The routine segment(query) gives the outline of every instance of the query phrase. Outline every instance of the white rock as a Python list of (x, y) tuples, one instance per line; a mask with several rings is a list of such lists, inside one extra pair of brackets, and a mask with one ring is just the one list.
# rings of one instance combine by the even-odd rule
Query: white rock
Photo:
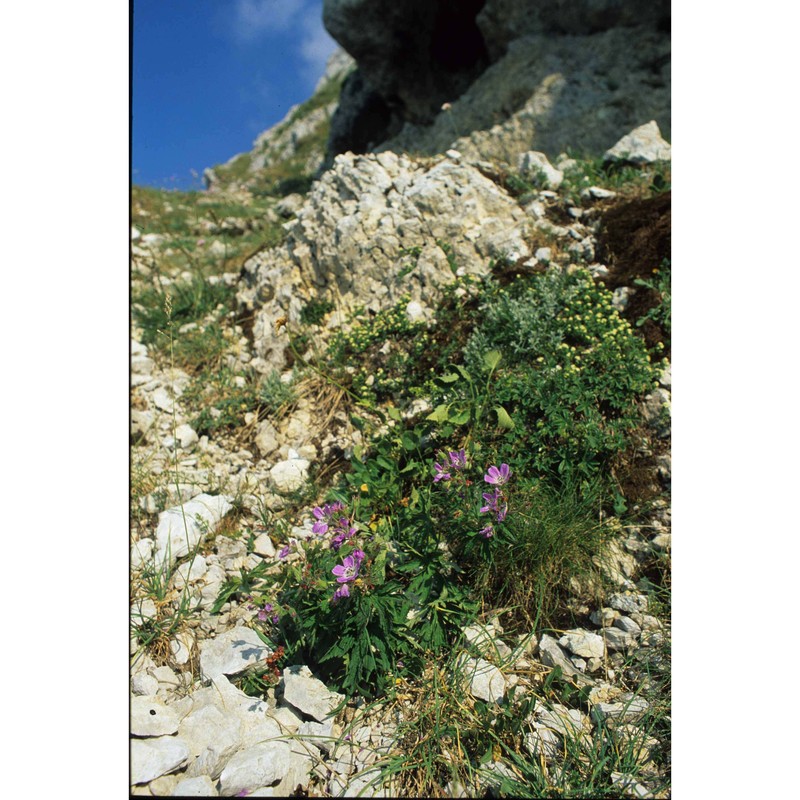
[(629, 632), (613, 627), (604, 630), (605, 643), (610, 651), (627, 651), (635, 647), (636, 643), (634, 638)]
[(163, 411), (172, 412), (174, 404), (174, 399), (165, 387), (160, 387), (152, 393), (152, 400), (156, 407)]
[(298, 458), (291, 458), (284, 461), (280, 461), (273, 466), (270, 471), (270, 475), (278, 492), (282, 494), (287, 494), (300, 488), (305, 482), (308, 476), (309, 460)]
[(537, 260), (545, 263), (549, 263), (552, 259), (552, 249), (549, 247), (541, 247), (536, 250), (534, 255)]
[(277, 431), (272, 423), (268, 420), (264, 420), (258, 424), (255, 439), (255, 443), (262, 456), (266, 457), (279, 449), (280, 445)]
[(641, 800), (646, 800), (655, 796), (645, 786), (637, 781), (633, 776), (617, 772), (611, 772), (611, 779), (612, 785), (617, 786), (623, 791), (626, 797), (641, 798)]
[(615, 621), (620, 615), (618, 610), (607, 607), (594, 611), (590, 616), (590, 620), (599, 627), (609, 627), (613, 625)]
[(135, 626), (139, 626), (148, 621), (156, 618), (157, 614), (157, 607), (153, 599), (149, 598), (137, 599), (131, 605), (130, 617), (132, 622)]
[(199, 436), (193, 428), (187, 424), (182, 424), (176, 427), (176, 436), (181, 448), (186, 450), (199, 441)]
[(555, 704), (552, 709), (537, 707), (533, 714), (535, 722), (571, 739), (575, 738), (583, 731), (583, 717), (579, 709), (571, 709), (559, 704)]
[(196, 546), (207, 532), (213, 532), (221, 519), (232, 507), (231, 499), (223, 495), (215, 496), (200, 494), (183, 505), (183, 512), (179, 506), (168, 509), (160, 514), (156, 535), (156, 559), (159, 564), (174, 564), (178, 558), (189, 554), (190, 550)]
[(133, 784), (140, 784), (147, 783), (165, 774), (177, 769), (185, 763), (189, 756), (189, 750), (187, 744), (181, 739), (170, 735), (156, 738), (131, 740), (131, 755), (130, 760), (131, 780)]
[(150, 538), (143, 538), (133, 544), (131, 548), (130, 559), (130, 565), (132, 570), (140, 569), (145, 563), (149, 562), (152, 557), (155, 546), (154, 540)]
[(661, 160), (671, 160), (671, 147), (662, 137), (656, 121), (652, 121), (637, 128), (622, 138), (610, 149), (604, 155), (604, 161), (621, 161), (639, 165)]
[(608, 600), (608, 605), (613, 608), (623, 613), (628, 614), (635, 612), (643, 612), (647, 610), (647, 597), (640, 594), (621, 594), (617, 593), (610, 596)]
[(555, 758), (558, 754), (559, 750), (559, 740), (557, 734), (548, 727), (535, 725), (532, 731), (524, 735), (524, 743), (531, 754), (536, 758), (541, 754), (548, 760)]
[(465, 653), (456, 662), (457, 667), (469, 682), (470, 693), (475, 697), (488, 702), (500, 703), (505, 696), (507, 685), (507, 680), (501, 671), (494, 665), (480, 658), (476, 659), (467, 657)]
[(559, 644), (569, 650), (576, 655), (588, 658), (602, 658), (605, 653), (604, 643), (602, 637), (586, 631), (578, 629), (578, 630), (569, 631), (558, 640)]
[(205, 642), (201, 647), (200, 660), (201, 679), (207, 682), (221, 675), (234, 675), (267, 658), (273, 652), (262, 641), (254, 630), (243, 626), (240, 626), (222, 634), (216, 638)]
[(170, 647), (174, 662), (179, 665), (183, 665), (187, 663), (191, 657), (192, 650), (194, 649), (195, 641), (194, 634), (189, 630), (178, 632), (170, 641)]
[(155, 695), (159, 687), (158, 681), (152, 676), (145, 673), (137, 673), (131, 677), (131, 690), (133, 695), (142, 696), (146, 696)]
[(650, 705), (643, 699), (629, 696), (621, 702), (605, 703), (597, 703), (592, 708), (592, 714), (598, 721), (619, 720), (623, 720), (635, 718), (642, 714)]
[(276, 553), (274, 545), (269, 535), (265, 532), (259, 535), (254, 541), (254, 552), (266, 558), (274, 558)]
[(618, 194), (612, 190), (608, 190), (601, 187), (591, 186), (581, 191), (581, 197), (596, 199), (609, 199), (614, 197)]
[(623, 631), (626, 632), (635, 637), (641, 635), (641, 626), (628, 616), (619, 616), (614, 622), (614, 627), (618, 628)]
[(406, 315), (409, 321), (412, 323), (423, 321), (425, 317), (423, 306), (418, 301), (410, 301), (406, 307)]
[(287, 743), (277, 741), (259, 743), (237, 753), (229, 760), (219, 777), (220, 790), (223, 796), (230, 796), (242, 791), (262, 788), (281, 780), (290, 768), (290, 750)]
[(333, 719), (329, 718), (323, 722), (306, 721), (302, 723), (296, 731), (298, 736), (307, 737), (320, 749), (330, 754), (335, 742)]
[(284, 690), (284, 700), (305, 714), (312, 717), (319, 722), (324, 722), (338, 705), (343, 701), (344, 696), (330, 691), (323, 682), (314, 677), (308, 666), (294, 666), (285, 668), (283, 672)]
[(564, 173), (552, 166), (547, 157), (544, 153), (536, 151), (528, 151), (520, 156), (517, 163), (518, 170), (522, 173), (536, 178), (538, 174), (543, 174), (545, 179), (546, 186), (552, 189), (556, 189), (563, 181)]
[(201, 776), (190, 778), (184, 778), (177, 783), (172, 793), (172, 796), (187, 797), (219, 797), (215, 784), (208, 775), (201, 775)]
[(188, 580), (190, 584), (200, 580), (205, 576), (208, 570), (208, 564), (204, 556), (198, 554), (191, 561), (183, 563), (178, 567), (173, 575), (172, 581), (175, 588), (180, 590), (184, 588)]
[(135, 696), (131, 698), (130, 711), (130, 733), (136, 736), (154, 737), (172, 734), (178, 731), (178, 718), (174, 711), (157, 698), (152, 696)]

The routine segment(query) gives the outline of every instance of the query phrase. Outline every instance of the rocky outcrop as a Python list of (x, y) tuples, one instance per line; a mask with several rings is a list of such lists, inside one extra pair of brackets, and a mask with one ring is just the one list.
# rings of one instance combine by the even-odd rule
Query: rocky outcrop
[(384, 150), (438, 153), (452, 146), (470, 156), (502, 158), (513, 165), (520, 153), (534, 148), (553, 157), (566, 150), (601, 154), (632, 128), (654, 119), (667, 135), (670, 127), (670, 82), (669, 3), (640, 0), (580, 0), (568, 3), (557, 0), (487, 0), (467, 3), (439, 2), (393, 3), (381, 0), (325, 0), (323, 19), (329, 31), (355, 59), (359, 68), (351, 75), (331, 124), (327, 165), (338, 152)]
[[(452, 151), (449, 156), (425, 162), (389, 152), (374, 155), (340, 155), (332, 167), (315, 185), (290, 229), (284, 246), (259, 254), (245, 264), (239, 300), (247, 312), (255, 313), (254, 333), (256, 354), (271, 368), (285, 367), (287, 343), (286, 333), (276, 328), (276, 321), (286, 316), (290, 324), (299, 320), (304, 304), (310, 300), (331, 302), (337, 309), (328, 324), (338, 326), (357, 305), (376, 312), (407, 296), (425, 308), (435, 298), (436, 288), (454, 280), (455, 269), (474, 274), (489, 271), (491, 259), (505, 258), (515, 261), (531, 256), (525, 237), (529, 217), (507, 193)], [(415, 253), (410, 271), (408, 252)]]

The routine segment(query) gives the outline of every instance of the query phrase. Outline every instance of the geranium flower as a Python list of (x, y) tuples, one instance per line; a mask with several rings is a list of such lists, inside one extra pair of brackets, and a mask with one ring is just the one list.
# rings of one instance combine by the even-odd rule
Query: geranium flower
[(451, 476), (449, 472), (446, 471), (447, 467), (435, 462), (434, 466), (437, 472), (434, 478), (434, 484), (442, 480), (450, 480)]
[(450, 451), (448, 455), (453, 468), (458, 470), (466, 467), (467, 465), (465, 450), (463, 448), (458, 451)]
[(337, 577), (337, 582), (344, 583), (355, 580), (359, 571), (361, 563), (361, 559), (356, 558), (352, 554), (345, 557), (341, 565), (337, 565), (332, 569), (332, 573)]
[(486, 538), (490, 538), (494, 534), (493, 525), (489, 524), (479, 531), (479, 534)]
[(333, 515), (344, 509), (343, 503), (337, 501), (331, 504), (326, 504), (321, 508), (318, 506), (313, 509), (312, 512), (317, 521), (312, 527), (312, 531), (317, 534), (321, 535), (327, 532), (329, 526), (333, 521)]
[(484, 477), (484, 481), (490, 484), (497, 485), (503, 485), (507, 482), (511, 474), (508, 464), (502, 463), (499, 468), (495, 466), (490, 466), (487, 471), (487, 473)]

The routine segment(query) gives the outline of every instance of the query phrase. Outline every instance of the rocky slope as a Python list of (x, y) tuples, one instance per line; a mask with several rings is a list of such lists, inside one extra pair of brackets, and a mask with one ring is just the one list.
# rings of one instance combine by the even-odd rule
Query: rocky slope
[[(436, 328), (439, 299), (465, 276), (491, 274), (501, 281), (543, 270), (585, 269), (614, 290), (614, 303), (644, 334), (651, 348), (670, 346), (651, 272), (669, 256), (669, 149), (655, 122), (668, 126), (668, 48), (660, 5), (632, 3), (529, 4), (489, 1), (472, 4), (473, 21), (455, 27), (473, 45), (460, 62), (434, 46), (454, 13), (453, 3), (422, 4), (432, 15), (416, 45), (425, 57), (403, 77), (380, 58), (408, 23), (395, 5), (325, 2), (325, 22), (358, 60), (337, 59), (305, 110), (260, 137), (253, 152), (207, 174), (212, 191), (201, 197), (136, 195), (134, 200), (132, 378), (131, 674), (132, 794), (148, 796), (412, 796), (422, 791), (411, 773), (387, 768), (414, 751), (430, 682), (399, 679), (395, 692), (370, 704), (333, 693), (303, 664), (284, 665), (256, 631), (265, 612), (225, 588), (246, 574), (276, 575), (285, 563), (302, 563), (316, 521), (310, 510), (343, 472), (352, 453), (368, 444), (344, 392), (304, 366), (341, 333), (399, 306), (403, 322)], [(664, 797), (669, 795), (669, 429), (670, 373), (640, 403), (642, 439), (618, 477), (638, 516), (610, 544), (600, 565), (603, 584), (588, 593), (576, 583), (564, 609), (570, 627), (505, 633), (499, 608), (465, 629), (451, 659), (437, 666), (465, 700), (463, 728), (514, 719), (519, 752), (549, 780), (588, 759), (602, 736), (625, 754), (595, 788), (606, 796)], [(324, 162), (319, 133), (337, 101), (325, 94), (350, 71), (342, 93), (363, 110), (334, 112), (357, 132), (365, 108), (385, 109), (386, 128), (359, 153), (341, 153), (307, 191), (276, 199)], [(519, 767), (499, 755), (482, 761), (477, 770), (457, 769), (437, 790), (442, 797), (509, 793)], [(397, 409), (399, 419), (416, 419), (432, 410), (422, 397)], [(379, 9), (368, 36), (351, 20), (368, 6)], [(372, 355), (364, 385), (371, 388), (389, 352)], [(658, 84), (646, 99), (635, 100), (648, 70)], [(575, 144), (597, 158), (577, 162), (562, 150)], [(330, 138), (334, 150), (348, 137), (335, 124)], [(457, 763), (462, 751), (453, 745), (447, 757)], [(634, 41), (638, 56), (621, 54)]]

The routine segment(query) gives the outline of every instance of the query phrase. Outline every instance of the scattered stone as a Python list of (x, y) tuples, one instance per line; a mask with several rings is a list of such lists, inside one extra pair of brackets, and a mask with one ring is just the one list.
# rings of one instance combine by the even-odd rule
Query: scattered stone
[(462, 654), (456, 662), (456, 667), (469, 681), (470, 692), (474, 697), (488, 702), (501, 703), (505, 695), (508, 683), (504, 675), (497, 667), (481, 658), (475, 659)]
[(534, 710), (532, 721), (541, 725), (569, 738), (574, 739), (583, 732), (584, 726), (583, 714), (577, 709), (569, 709), (561, 704), (556, 704), (550, 709), (538, 707)]
[(324, 722), (340, 704), (345, 696), (329, 691), (323, 682), (316, 678), (308, 667), (304, 666), (298, 667), (286, 667), (283, 672), (284, 694), (284, 700), (302, 712), (320, 723)]
[(189, 750), (186, 742), (177, 737), (169, 736), (131, 740), (131, 755), (130, 759), (131, 779), (133, 784), (143, 784), (151, 781), (182, 766), (187, 760), (189, 756)]
[(646, 611), (648, 602), (646, 595), (636, 594), (612, 594), (608, 599), (608, 603), (610, 607), (626, 614)]
[(176, 427), (176, 437), (179, 444), (182, 449), (188, 449), (193, 445), (199, 441), (199, 436), (193, 428), (187, 424), (182, 424)]
[(605, 650), (603, 638), (595, 634), (579, 629), (577, 630), (569, 631), (558, 640), (559, 644), (579, 656), (602, 658), (605, 654)]
[(611, 778), (612, 784), (620, 787), (623, 791), (626, 797), (640, 798), (645, 800), (654, 796), (645, 786), (636, 780), (633, 776), (616, 772), (611, 772)]
[(519, 158), (517, 164), (518, 169), (523, 175), (536, 180), (541, 180), (544, 188), (553, 189), (557, 189), (563, 181), (564, 177), (564, 173), (552, 166), (545, 154), (537, 151), (529, 151), (522, 154)]
[(539, 653), (542, 664), (551, 667), (560, 667), (564, 675), (575, 678), (579, 682), (588, 683), (592, 683), (592, 680), (580, 672), (571, 661), (564, 649), (562, 649), (558, 642), (547, 634), (543, 634), (539, 641)]
[(618, 628), (634, 637), (638, 637), (641, 633), (642, 629), (631, 617), (623, 616), (619, 616), (614, 621), (614, 627)]
[(616, 620), (620, 615), (618, 610), (607, 607), (602, 608), (602, 609), (594, 611), (590, 616), (590, 620), (599, 627), (609, 627), (613, 625)]
[(256, 537), (253, 547), (256, 554), (271, 559), (275, 557), (276, 551), (273, 543), (269, 535), (265, 531)]
[(290, 768), (290, 750), (287, 742), (273, 741), (259, 743), (238, 752), (231, 757), (219, 777), (220, 792), (224, 796), (230, 796), (246, 790), (253, 794), (253, 789), (258, 789), (280, 781)]
[(172, 734), (178, 732), (178, 719), (174, 711), (157, 698), (153, 696), (133, 696), (130, 702), (130, 731), (134, 736), (149, 737), (154, 737)]
[(151, 675), (140, 672), (133, 675), (131, 679), (131, 691), (134, 696), (154, 696), (158, 690), (159, 686), (158, 680)]
[(637, 645), (634, 637), (631, 633), (613, 627), (602, 630), (606, 645), (610, 651), (617, 651), (626, 652), (632, 649)]
[(646, 700), (628, 695), (623, 695), (621, 701), (608, 703), (600, 702), (595, 704), (592, 708), (591, 712), (593, 717), (599, 721), (606, 721), (635, 720), (650, 707)]
[(159, 564), (174, 564), (177, 559), (188, 554), (199, 542), (206, 533), (213, 532), (220, 521), (232, 508), (232, 498), (223, 495), (215, 496), (200, 494), (180, 507), (173, 507), (161, 513), (156, 533), (156, 559)]
[(637, 165), (649, 164), (658, 161), (671, 161), (671, 146), (662, 138), (658, 125), (654, 120), (637, 128), (622, 138), (604, 154), (604, 161), (609, 161), (629, 163)]
[(184, 778), (178, 782), (173, 790), (172, 795), (182, 797), (219, 797), (215, 784), (208, 775), (201, 775), (201, 776), (190, 778)]
[(201, 677), (205, 683), (222, 675), (237, 675), (261, 661), (265, 660), (272, 652), (253, 629), (240, 626), (204, 643), (201, 647), (200, 660)]
[(288, 494), (300, 488), (305, 482), (308, 476), (309, 461), (300, 457), (296, 452), (292, 450), (288, 459), (275, 464), (270, 471), (271, 476), (277, 491), (282, 494)]
[(525, 734), (524, 739), (525, 745), (533, 757), (537, 758), (541, 755), (547, 760), (551, 760), (557, 756), (559, 752), (559, 739), (556, 733), (548, 727), (534, 723), (530, 733)]

